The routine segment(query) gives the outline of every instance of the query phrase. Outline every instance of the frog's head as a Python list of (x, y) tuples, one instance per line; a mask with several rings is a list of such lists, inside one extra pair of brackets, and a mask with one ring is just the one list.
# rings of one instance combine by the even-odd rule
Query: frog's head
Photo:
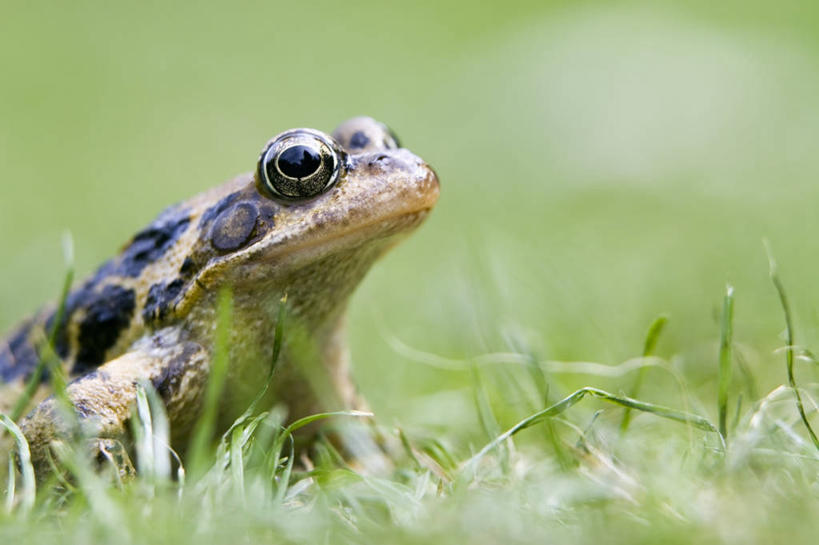
[(192, 210), (189, 248), (175, 295), (168, 303), (178, 317), (196, 306), (204, 292), (212, 292), (229, 285), (238, 301), (262, 300), (266, 294), (287, 293), (292, 303), (307, 318), (323, 317), (341, 305), (376, 258), (421, 223), (438, 199), (439, 183), (434, 171), (418, 157), (400, 146), (395, 136), (386, 126), (370, 118), (359, 117), (341, 124), (331, 136), (313, 129), (293, 129), (276, 136), (264, 146), (254, 174), (240, 177), (184, 204)]

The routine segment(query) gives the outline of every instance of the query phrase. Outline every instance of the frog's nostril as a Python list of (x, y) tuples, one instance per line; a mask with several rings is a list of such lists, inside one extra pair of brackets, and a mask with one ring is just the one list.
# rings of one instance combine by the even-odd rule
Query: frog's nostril
[(376, 156), (371, 158), (368, 162), (368, 166), (372, 167), (378, 164), (381, 166), (380, 164), (391, 161), (393, 158), (386, 154), (379, 154)]

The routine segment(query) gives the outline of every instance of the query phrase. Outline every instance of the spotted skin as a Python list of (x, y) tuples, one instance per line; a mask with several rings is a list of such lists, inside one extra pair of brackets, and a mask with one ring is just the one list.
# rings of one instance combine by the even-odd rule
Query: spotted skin
[(84, 309), (84, 315), (79, 325), (78, 344), (77, 356), (71, 374), (81, 374), (91, 370), (104, 362), (106, 352), (114, 345), (124, 329), (128, 327), (131, 322), (135, 306), (135, 294), (133, 290), (114, 285), (105, 285), (102, 290), (90, 298)]
[(143, 322), (146, 324), (159, 323), (166, 317), (172, 308), (174, 300), (180, 295), (185, 283), (182, 278), (178, 278), (168, 283), (160, 283), (154, 284), (150, 287), (142, 313)]
[[(177, 205), (164, 210), (149, 226), (139, 232), (123, 249), (120, 255), (104, 264), (78, 288), (70, 292), (66, 300), (63, 319), (56, 329), (55, 351), (62, 358), (66, 371), (72, 376), (78, 376), (121, 354), (144, 330), (145, 326), (160, 327), (170, 317), (174, 302), (191, 284), (200, 264), (204, 264), (220, 253), (208, 243), (213, 222), (239, 198), (252, 196), (256, 190), (232, 192), (199, 214), (188, 208)], [(54, 326), (56, 310), (52, 309), (41, 313), (22, 327), (0, 346), (0, 375), (4, 382), (25, 381), (31, 376), (39, 361), (46, 335)], [(186, 252), (190, 254), (180, 262), (178, 277), (147, 285), (146, 280), (156, 277), (155, 270), (163, 276), (167, 268), (164, 264)], [(270, 203), (264, 203), (263, 219), (257, 232), (257, 239), (271, 223), (275, 213)], [(197, 244), (188, 245), (184, 236), (189, 230), (197, 235)], [(192, 228), (193, 219), (199, 220)]]
[(113, 262), (110, 271), (103, 267), (100, 272), (115, 275), (134, 277), (138, 277), (147, 266), (160, 259), (188, 228), (190, 220), (185, 211), (171, 208), (159, 216), (152, 225), (136, 235), (129, 245), (125, 248), (118, 259)]
[[(293, 419), (318, 410), (362, 406), (351, 381), (343, 331), (346, 302), (374, 261), (422, 222), (437, 200), (439, 188), (435, 173), (410, 151), (398, 148), (394, 137), (385, 126), (369, 118), (357, 118), (341, 124), (332, 137), (326, 135), (342, 165), (340, 178), (323, 193), (300, 201), (277, 202), (258, 174), (245, 174), (165, 210), (149, 225), (132, 238), (121, 251), (69, 294), (63, 319), (56, 323), (54, 305), (37, 314), (0, 342), (0, 378), (6, 386), (20, 385), (35, 369), (48, 331), (55, 331), (55, 347), (71, 380), (67, 391), (83, 426), (106, 448), (110, 440), (127, 442), (130, 412), (139, 382), (151, 383), (166, 404), (174, 448), (181, 451), (198, 412), (211, 365), (219, 292), (228, 287), (232, 296), (232, 318), (228, 332), (228, 366), (217, 421), (222, 429), (247, 407), (267, 377), (281, 297), (287, 293), (289, 333), (266, 402), (286, 404)], [(66, 427), (58, 418), (53, 397), (39, 403), (19, 424), (30, 443), (37, 473), (47, 472), (49, 444), (66, 436)], [(0, 406), (14, 402), (0, 384)], [(39, 402), (49, 392), (46, 381), (35, 396)]]
[[(139, 293), (130, 285), (139, 285), (138, 279), (146, 267), (159, 260), (172, 248), (189, 226), (190, 218), (176, 206), (167, 209), (145, 229), (139, 232), (124, 248), (119, 256), (103, 264), (94, 275), (67, 296), (62, 321), (56, 326), (55, 348), (67, 371), (74, 375), (79, 375), (98, 366), (112, 356), (118, 355), (114, 349), (125, 333), (135, 325)], [(7, 383), (16, 380), (25, 381), (31, 376), (41, 357), (44, 340), (54, 327), (56, 309), (44, 311), (20, 328), (0, 349), (0, 378)]]

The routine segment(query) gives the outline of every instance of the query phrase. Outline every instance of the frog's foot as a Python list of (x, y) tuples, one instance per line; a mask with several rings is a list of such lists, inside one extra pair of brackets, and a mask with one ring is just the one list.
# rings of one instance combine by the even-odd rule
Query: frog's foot
[(135, 344), (130, 351), (71, 382), (65, 392), (75, 412), (65, 417), (56, 399), (51, 397), (40, 404), (19, 424), (29, 443), (33, 466), (39, 478), (49, 473), (55, 464), (51, 445), (56, 442), (70, 442), (72, 436), (91, 437), (92, 453), (97, 462), (113, 463), (120, 475), (134, 470), (124, 446), (129, 433), (129, 425), (139, 383), (150, 383), (164, 402), (171, 428), (185, 428), (196, 418), (204, 392), (209, 368), (209, 356), (205, 349), (198, 344), (180, 339), (179, 333), (168, 328)]
[[(47, 477), (59, 475), (58, 479), (64, 481), (74, 481), (73, 472), (78, 476), (90, 469), (99, 475), (105, 476), (120, 484), (134, 480), (136, 473), (131, 458), (124, 444), (119, 440), (110, 438), (96, 437), (78, 443), (81, 448), (77, 451), (62, 438), (54, 439), (37, 451), (34, 458), (37, 478), (41, 481), (45, 481)], [(44, 471), (45, 463), (54, 473)]]
[(136, 477), (136, 471), (127, 450), (121, 441), (115, 439), (105, 438), (96, 438), (91, 440), (90, 448), (91, 454), (96, 463), (96, 469), (101, 472), (108, 468), (112, 469), (115, 480), (120, 483), (130, 482)]

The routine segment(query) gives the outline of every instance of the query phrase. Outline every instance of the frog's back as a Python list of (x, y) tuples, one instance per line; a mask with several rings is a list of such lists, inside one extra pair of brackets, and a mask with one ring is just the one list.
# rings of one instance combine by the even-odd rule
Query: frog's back
[(62, 319), (56, 324), (57, 306), (53, 304), (17, 326), (0, 343), (0, 383), (13, 384), (25, 381), (32, 375), (40, 360), (47, 337), (54, 334), (54, 347), (66, 370), (72, 376), (78, 376), (125, 352), (134, 341), (166, 319), (171, 303), (193, 277), (197, 268), (191, 258), (198, 239), (198, 234), (215, 212), (201, 205), (207, 202), (213, 203), (213, 193), (229, 193), (237, 185), (235, 180), (212, 190), (206, 199), (201, 196), (168, 208), (144, 229), (138, 232), (116, 257), (108, 261), (67, 296)]
[(54, 334), (54, 347), (70, 375), (81, 374), (122, 353), (133, 338), (141, 334), (143, 327), (138, 311), (140, 286), (144, 269), (147, 265), (160, 259), (173, 247), (188, 228), (190, 221), (189, 217), (180, 213), (175, 207), (164, 212), (145, 229), (138, 233), (117, 257), (105, 263), (89, 278), (67, 295), (62, 319), (56, 325), (57, 305), (52, 305), (19, 325), (0, 343), (0, 380), (5, 383), (24, 381), (30, 377), (40, 360), (47, 337)]

